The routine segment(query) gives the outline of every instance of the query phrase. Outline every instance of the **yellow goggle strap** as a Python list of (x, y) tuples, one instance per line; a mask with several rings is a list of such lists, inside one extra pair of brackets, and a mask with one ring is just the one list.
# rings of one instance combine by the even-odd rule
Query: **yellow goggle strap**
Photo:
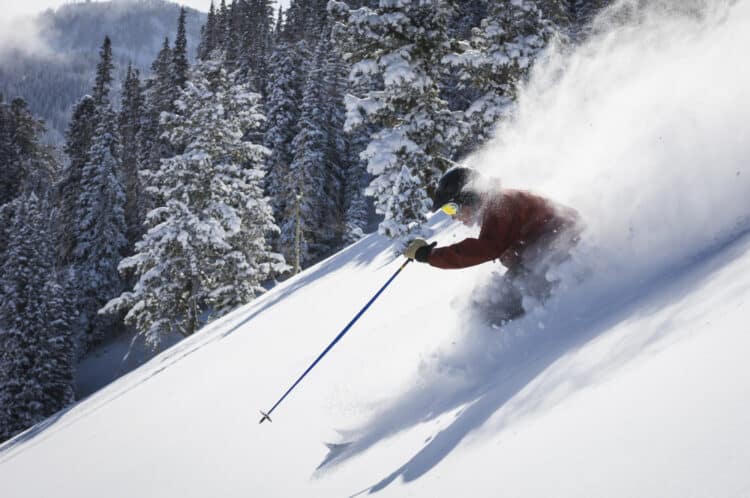
[(454, 216), (458, 213), (459, 207), (458, 203), (452, 202), (451, 202), (444, 205), (440, 208), (444, 213), (450, 216)]

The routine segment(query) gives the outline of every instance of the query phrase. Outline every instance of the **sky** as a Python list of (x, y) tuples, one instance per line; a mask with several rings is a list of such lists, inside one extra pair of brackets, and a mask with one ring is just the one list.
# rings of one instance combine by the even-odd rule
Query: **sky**
[[(8, 13), (9, 17), (15, 17), (25, 15), (32, 15), (43, 11), (49, 8), (55, 8), (68, 3), (75, 3), (68, 0), (25, 0), (22, 2), (8, 2), (3, 7), (4, 12)], [(211, 0), (182, 0), (177, 3), (205, 12), (208, 10)], [(281, 5), (288, 6), (290, 0), (281, 0)]]

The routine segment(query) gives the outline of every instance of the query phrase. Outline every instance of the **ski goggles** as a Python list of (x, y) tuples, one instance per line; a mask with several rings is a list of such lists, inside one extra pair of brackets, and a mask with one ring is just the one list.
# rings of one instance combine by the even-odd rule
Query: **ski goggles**
[(450, 216), (454, 216), (458, 213), (459, 209), (459, 205), (454, 202), (450, 202), (445, 204), (440, 208), (442, 212)]

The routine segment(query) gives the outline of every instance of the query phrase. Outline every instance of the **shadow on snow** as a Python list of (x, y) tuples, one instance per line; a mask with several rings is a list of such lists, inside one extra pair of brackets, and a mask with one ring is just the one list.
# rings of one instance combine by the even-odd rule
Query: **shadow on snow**
[[(341, 431), (350, 442), (329, 446), (329, 452), (315, 471), (324, 472), (362, 453), (379, 442), (399, 432), (455, 411), (454, 418), (446, 427), (427, 439), (425, 446), (394, 471), (360, 493), (377, 493), (401, 476), (406, 483), (419, 479), (442, 461), (468, 436), (504, 408), (489, 430), (498, 433), (523, 416), (551, 407), (572, 393), (592, 384), (611, 374), (636, 357), (664, 347), (679, 339), (679, 334), (669, 333), (675, 327), (665, 322), (650, 332), (627, 335), (606, 357), (572, 367), (549, 368), (568, 353), (582, 347), (619, 323), (637, 317), (648, 317), (688, 296), (692, 291), (710, 280), (715, 272), (750, 250), (750, 230), (745, 230), (682, 262), (645, 280), (634, 281), (608, 289), (590, 282), (564, 296), (552, 300), (547, 310), (537, 310), (499, 330), (492, 329), (470, 318), (462, 340), (456, 342), (455, 351), (445, 353), (434, 362), (421, 385), (402, 394), (357, 431)], [(672, 316), (678, 316), (686, 310), (678, 308)], [(530, 385), (543, 374), (544, 381)]]

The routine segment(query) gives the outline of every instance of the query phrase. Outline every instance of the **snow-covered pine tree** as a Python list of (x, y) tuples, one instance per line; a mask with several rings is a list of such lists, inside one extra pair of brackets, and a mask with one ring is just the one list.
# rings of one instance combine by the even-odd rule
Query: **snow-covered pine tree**
[[(169, 38), (165, 38), (161, 49), (151, 67), (151, 74), (146, 78), (144, 92), (144, 117), (138, 135), (138, 171), (150, 170), (154, 171), (159, 168), (161, 159), (168, 157), (173, 153), (173, 148), (166, 140), (162, 138), (163, 130), (160, 120), (161, 113), (172, 112), (174, 104), (175, 86), (171, 76), (172, 51), (169, 42)], [(146, 213), (161, 202), (161, 200), (152, 198), (151, 194), (144, 191), (140, 205), (139, 218), (145, 219)]]
[(240, 25), (241, 33), (239, 40), (238, 56), (240, 73), (249, 81), (253, 90), (262, 93), (265, 97), (268, 65), (268, 61), (272, 48), (272, 34), (274, 22), (274, 15), (273, 2), (269, 0), (247, 0), (239, 4)]
[(146, 81), (146, 95), (150, 110), (155, 113), (158, 121), (162, 112), (171, 112), (174, 108), (174, 99), (179, 94), (172, 75), (174, 75), (173, 64), (174, 55), (170, 45), (169, 38), (165, 37), (162, 47), (151, 66), (151, 73)]
[(279, 38), (271, 58), (272, 74), (268, 81), (266, 112), (268, 120), (263, 143), (271, 152), (267, 160), (266, 192), (271, 199), (275, 219), (282, 224), (284, 216), (296, 201), (284, 186), (289, 174), (289, 166), (293, 158), (292, 143), (293, 139), (297, 135), (305, 64), (301, 55), (292, 44), (287, 41), (283, 33)]
[(49, 183), (51, 171), (43, 171), (51, 165), (40, 162), (46, 152), (39, 142), (39, 135), (44, 131), (43, 123), (35, 118), (29, 110), (27, 102), (21, 98), (16, 98), (8, 105), (3, 102), (0, 95), (0, 205), (12, 201), (21, 191), (24, 184), (38, 182), (44, 176)]
[(365, 195), (366, 189), (371, 180), (371, 176), (367, 171), (367, 160), (361, 158), (361, 154), (367, 147), (372, 131), (366, 125), (347, 133), (342, 157), (346, 158), (346, 169), (343, 175), (343, 190), (344, 230), (342, 236), (342, 242), (346, 244), (355, 242), (364, 236), (367, 232), (374, 210), (372, 203), (372, 198)]
[(164, 338), (172, 334), (191, 335), (204, 323), (207, 314), (219, 316), (265, 291), (261, 284), (284, 266), (283, 257), (269, 250), (267, 236), (278, 230), (273, 220), (270, 206), (262, 191), (263, 162), (268, 153), (265, 147), (242, 140), (249, 131), (259, 126), (264, 119), (257, 94), (249, 92), (247, 86), (236, 82), (227, 74), (221, 61), (207, 60), (193, 67), (187, 84), (176, 104), (176, 112), (164, 116), (168, 139), (182, 149), (183, 153), (162, 161), (158, 170), (144, 172), (144, 183), (150, 192), (164, 203), (149, 213), (147, 222), (150, 228), (136, 247), (136, 253), (122, 262), (119, 269), (124, 273), (133, 272), (138, 280), (133, 290), (111, 301), (102, 312), (127, 310), (126, 323), (134, 325), (147, 344), (157, 349)]
[(17, 194), (18, 184), (18, 178), (20, 174), (14, 152), (13, 140), (14, 126), (10, 106), (3, 100), (3, 96), (0, 93), (0, 206), (1, 206), (13, 200)]
[(100, 59), (97, 65), (95, 82), (92, 95), (94, 100), (94, 104), (99, 108), (103, 107), (109, 103), (109, 94), (113, 79), (112, 73), (114, 69), (112, 54), (112, 48), (109, 36), (105, 36), (99, 55)]
[(296, 41), (304, 40), (310, 46), (314, 46), (317, 42), (323, 32), (327, 30), (330, 26), (329, 16), (327, 10), (328, 0), (292, 0), (286, 13), (286, 21), (285, 28), (291, 40)]
[(226, 48), (225, 44), (224, 46), (226, 33), (229, 28), (229, 22), (230, 10), (227, 6), (225, 0), (220, 0), (220, 4), (219, 8), (217, 12), (217, 16), (216, 20), (218, 28), (219, 35), (218, 40), (219, 40), (219, 44), (217, 48)]
[(379, 127), (364, 154), (368, 161), (368, 171), (375, 176), (368, 189), (368, 194), (374, 196), (377, 212), (385, 216), (378, 230), (391, 238), (403, 238), (417, 231), (431, 208), (430, 193), (440, 175), (448, 167), (445, 158), (450, 158), (460, 142), (461, 118), (449, 110), (446, 100), (441, 99), (439, 85), (444, 69), (442, 62), (450, 47), (447, 31), (448, 22), (454, 12), (454, 3), (448, 0), (381, 2), (377, 8), (361, 8), (353, 11), (344, 3), (333, 0), (329, 4), (329, 10), (338, 20), (336, 34), (343, 51), (354, 64), (352, 78), (378, 77), (380, 89), (357, 96), (347, 96), (348, 119), (347, 128), (351, 129), (366, 121)]
[(292, 261), (296, 272), (308, 263), (321, 259), (333, 250), (337, 233), (337, 217), (340, 175), (334, 171), (337, 158), (330, 151), (332, 129), (330, 120), (326, 57), (330, 46), (327, 36), (323, 35), (319, 41), (312, 59), (304, 88), (299, 123), (299, 131), (292, 142), (292, 160), (283, 185), (284, 191), (283, 196), (297, 201), (288, 206), (284, 214), (279, 244), (288, 260)]
[[(449, 34), (452, 39), (457, 40), (453, 48), (457, 50), (461, 45), (461, 40), (470, 40), (473, 30), (479, 26), (482, 20), (487, 17), (488, 0), (468, 0), (458, 3), (456, 16), (449, 26)], [(441, 81), (441, 94), (448, 103), (450, 109), (462, 111), (468, 108), (480, 95), (477, 89), (462, 82), (460, 72), (451, 70), (446, 71)], [(461, 157), (465, 156), (472, 151), (473, 147), (466, 143), (457, 151), (456, 156)], [(471, 133), (467, 133), (465, 139), (470, 142), (472, 141)]]
[(8, 244), (13, 216), (12, 201), (4, 204), (0, 205), (0, 261), (4, 260), (5, 254)]
[(469, 38), (473, 29), (480, 25), (481, 21), (487, 16), (488, 8), (495, 1), (479, 0), (467, 0), (459, 3), (457, 15), (454, 23), (452, 23), (451, 30), (456, 38), (461, 40)]
[(206, 22), (201, 29), (201, 37), (198, 49), (198, 60), (206, 60), (210, 58), (213, 51), (217, 49), (219, 45), (219, 34), (218, 30), (220, 25), (218, 21), (214, 4), (211, 0)]
[(44, 125), (31, 114), (24, 99), (16, 98), (9, 105), (3, 102), (0, 95), (0, 209), (7, 206), (2, 212), (0, 222), (2, 226), (0, 236), (0, 262), (7, 243), (7, 236), (12, 216), (11, 202), (23, 192), (35, 191), (39, 196), (46, 196), (51, 193), (53, 185), (59, 174), (59, 167), (52, 155), (49, 147), (41, 144), (39, 138), (45, 131)]
[(66, 134), (66, 141), (63, 150), (69, 158), (63, 169), (58, 187), (59, 211), (59, 246), (58, 255), (60, 263), (64, 265), (70, 264), (73, 260), (72, 248), (76, 245), (75, 233), (72, 229), (75, 217), (74, 211), (81, 191), (81, 175), (84, 166), (88, 161), (95, 128), (95, 118), (96, 110), (94, 99), (86, 94), (75, 107)]
[(458, 70), (461, 83), (470, 89), (476, 90), (478, 96), (464, 113), (472, 128), (470, 148), (474, 148), (488, 139), (492, 135), (496, 122), (507, 114), (514, 99), (518, 83), (526, 78), (534, 59), (556, 32), (554, 24), (546, 18), (537, 0), (498, 0), (490, 4), (488, 16), (474, 32), (474, 36), (462, 52), (447, 55), (443, 60)]
[(558, 30), (567, 37), (572, 37), (572, 27), (575, 23), (576, 19), (576, 11), (574, 3), (578, 0), (538, 0), (537, 5), (542, 11), (545, 18), (551, 21)]
[(97, 111), (97, 127), (95, 131), (88, 161), (83, 167), (81, 175), (81, 190), (74, 212), (74, 224), (71, 229), (75, 232), (76, 243), (73, 249), (73, 261), (72, 266), (78, 286), (78, 291), (81, 330), (86, 334), (85, 342), (89, 348), (114, 332), (116, 321), (110, 317), (97, 316), (97, 312), (105, 303), (122, 292), (124, 286), (116, 269), (127, 248), (125, 209), (126, 196), (120, 178), (121, 164), (118, 135), (116, 126), (117, 117), (109, 105)]
[(214, 54), (212, 58), (218, 60), (219, 57), (223, 58), (223, 62), (227, 71), (231, 73), (240, 68), (241, 61), (242, 41), (244, 34), (244, 21), (243, 16), (246, 9), (246, 2), (232, 2), (228, 8), (222, 0), (218, 18), (219, 28), (221, 35), (221, 41), (219, 47), (220, 54)]
[(142, 191), (138, 174), (138, 168), (139, 142), (138, 137), (144, 118), (144, 102), (138, 70), (129, 66), (122, 87), (121, 102), (118, 120), (121, 151), (121, 171), (122, 183), (125, 193), (125, 218), (127, 229), (128, 248), (131, 249), (143, 233), (143, 209), (141, 205)]
[[(122, 291), (122, 282), (117, 271), (117, 266), (124, 253), (127, 243), (124, 213), (125, 197), (122, 181), (122, 168), (117, 116), (110, 102), (112, 75), (111, 43), (106, 36), (101, 51), (91, 103), (84, 99), (79, 107), (81, 119), (88, 116), (92, 107), (91, 121), (95, 127), (91, 136), (89, 149), (84, 153), (80, 148), (86, 142), (71, 137), (68, 149), (72, 160), (67, 172), (63, 194), (63, 238), (65, 250), (62, 258), (76, 282), (74, 301), (78, 310), (78, 329), (81, 336), (78, 340), (85, 348), (90, 348), (115, 330), (115, 321), (108, 317), (97, 317), (97, 309)], [(87, 135), (89, 131), (76, 121), (76, 128), (69, 131), (74, 134), (80, 126)], [(77, 163), (73, 170), (73, 159)], [(77, 162), (86, 160), (79, 166)]]
[(178, 25), (174, 48), (172, 52), (172, 60), (173, 80), (176, 85), (183, 89), (188, 76), (189, 64), (187, 53), (187, 38), (185, 24), (186, 11), (184, 6), (180, 8), (180, 13), (178, 19)]
[(49, 209), (32, 193), (19, 195), (11, 205), (13, 214), (7, 250), (0, 271), (0, 441), (7, 439), (63, 408), (74, 400), (73, 380), (74, 350), (70, 318), (67, 313), (71, 306), (57, 281), (54, 266), (55, 256), (49, 221)]
[(328, 187), (328, 194), (335, 204), (335, 209), (332, 213), (336, 218), (326, 222), (336, 227), (336, 249), (360, 239), (365, 233), (369, 219), (369, 206), (364, 191), (369, 181), (369, 176), (366, 171), (366, 163), (359, 156), (366, 146), (365, 140), (369, 137), (368, 128), (364, 126), (352, 134), (345, 131), (346, 109), (344, 98), (350, 89), (348, 78), (350, 67), (343, 59), (342, 53), (330, 42), (330, 36), (324, 35), (328, 46), (325, 50), (326, 58), (326, 81), (327, 89), (325, 102), (328, 127), (328, 147), (326, 158), (333, 178)]
[(22, 98), (15, 98), (11, 104), (11, 112), (14, 126), (12, 138), (15, 160), (18, 167), (17, 188), (19, 192), (25, 188), (29, 191), (33, 191), (45, 196), (51, 191), (54, 183), (59, 175), (59, 166), (53, 156), (52, 148), (41, 143), (40, 138), (46, 130), (43, 122), (33, 116), (26, 101)]
[[(595, 26), (594, 20), (609, 5), (613, 4), (613, 0), (537, 0), (537, 6), (542, 10), (544, 17), (552, 22), (559, 32), (563, 35), (562, 40), (578, 42), (599, 28), (605, 28)], [(627, 1), (624, 5), (627, 8)]]

